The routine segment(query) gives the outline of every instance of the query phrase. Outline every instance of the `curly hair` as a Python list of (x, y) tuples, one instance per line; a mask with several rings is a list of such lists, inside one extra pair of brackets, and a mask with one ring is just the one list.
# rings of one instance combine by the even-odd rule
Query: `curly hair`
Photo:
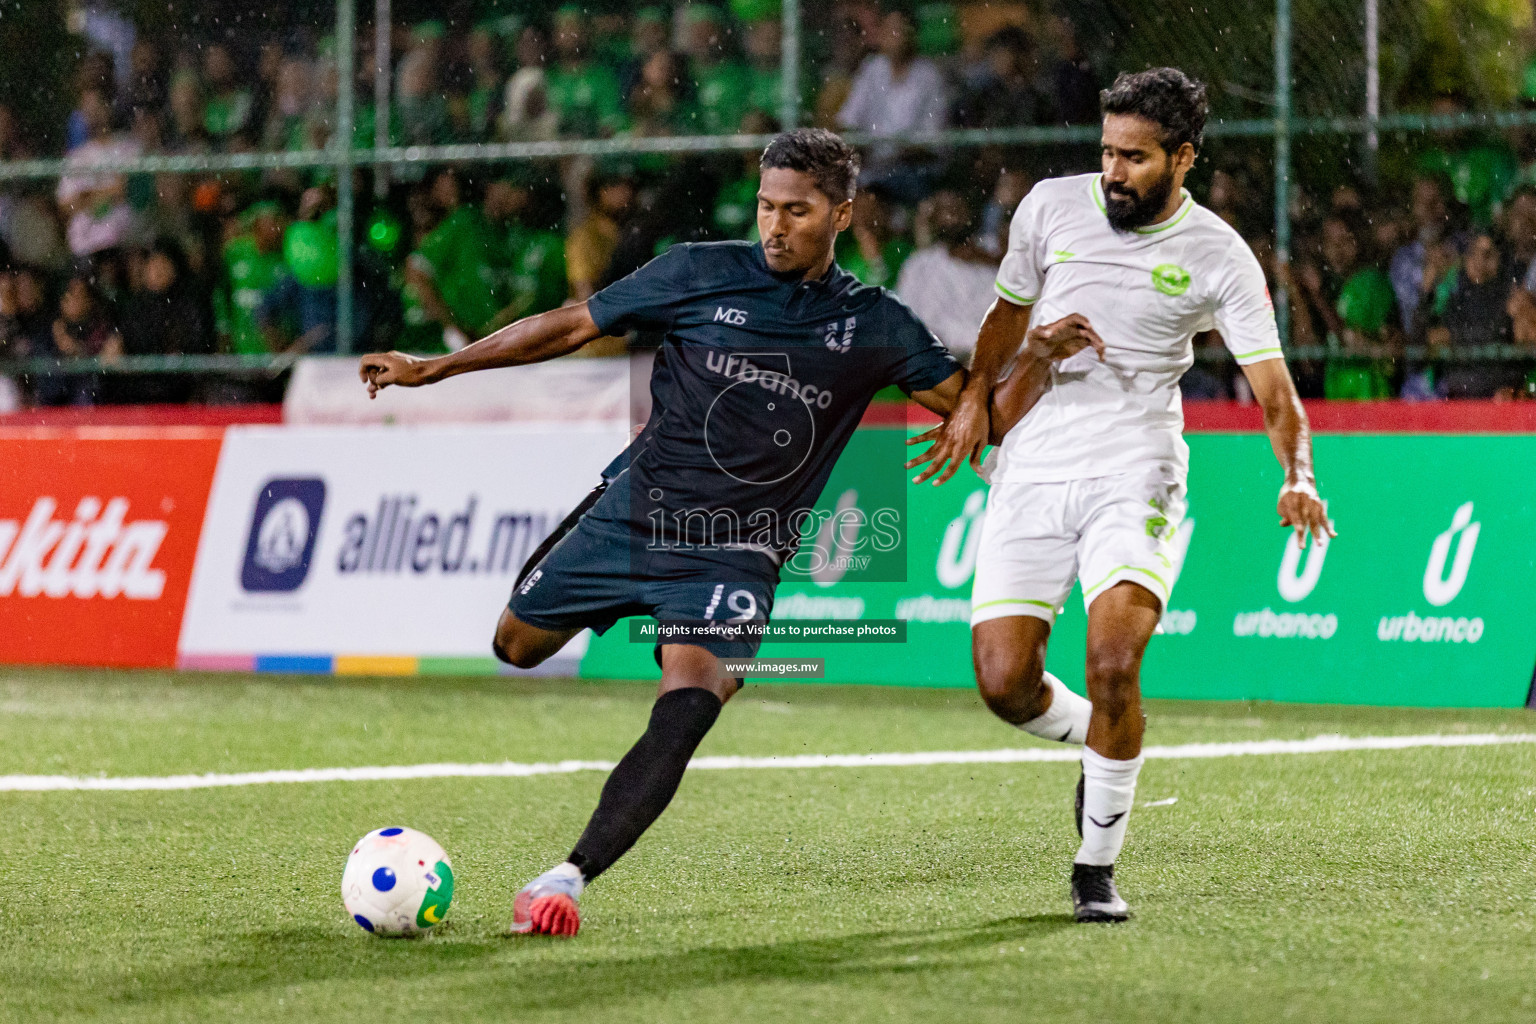
[(1102, 114), (1128, 114), (1140, 116), (1159, 125), (1161, 129), (1161, 143), (1165, 152), (1173, 153), (1188, 141), (1197, 152), (1202, 146), (1208, 105), (1205, 85), (1173, 67), (1160, 67), (1134, 73), (1122, 72), (1110, 87), (1099, 94)]
[(788, 169), (811, 175), (818, 188), (836, 204), (851, 200), (855, 197), (860, 165), (858, 152), (836, 134), (820, 128), (801, 128), (778, 135), (765, 149), (760, 160), (760, 169)]

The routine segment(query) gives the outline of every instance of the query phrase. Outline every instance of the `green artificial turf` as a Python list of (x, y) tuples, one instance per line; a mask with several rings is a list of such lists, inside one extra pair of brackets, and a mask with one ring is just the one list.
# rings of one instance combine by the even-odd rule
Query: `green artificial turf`
[[(1076, 767), (1067, 763), (696, 772), (656, 828), (583, 897), (583, 933), (573, 941), (503, 938), (514, 890), (567, 851), (595, 801), (602, 774), (257, 786), (176, 792), (0, 793), (0, 1020), (345, 1021), (415, 1017), (455, 1021), (1172, 1021), (1536, 1021), (1536, 746), (1513, 745), (1148, 762), (1137, 800), (1179, 799), (1171, 806), (1137, 808), (1117, 876), (1138, 917), (1126, 926), (1077, 926), (1069, 920), (1065, 878), (1076, 843), (1069, 816)], [(652, 693), (645, 684), (493, 679), (339, 680), (0, 670), (0, 773), (145, 774), (453, 761), (617, 759), (642, 729)], [(701, 754), (787, 754), (999, 748), (1036, 742), (994, 721), (971, 694), (949, 691), (753, 685), (731, 704)], [(344, 914), (337, 889), (344, 858), (358, 835), (389, 823), (428, 831), (451, 853), (458, 887), (446, 927), (424, 941), (382, 941), (364, 934)], [(1521, 711), (1437, 711), (1152, 702), (1148, 743), (1433, 732), (1536, 731), (1536, 717)]]

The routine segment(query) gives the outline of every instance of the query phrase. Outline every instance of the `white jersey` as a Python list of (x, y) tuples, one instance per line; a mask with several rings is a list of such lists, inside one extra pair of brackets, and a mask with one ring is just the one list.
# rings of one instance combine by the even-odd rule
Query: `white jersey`
[(1001, 482), (1046, 482), (1109, 476), (1155, 461), (1172, 463), (1181, 473), (1188, 471), (1179, 380), (1193, 362), (1192, 336), (1215, 328), (1241, 366), (1282, 356), (1272, 305), (1261, 268), (1244, 241), (1229, 225), (1187, 196), (1175, 214), (1160, 224), (1120, 233), (1109, 226), (1099, 174), (1041, 180), (1024, 199), (1012, 219), (1009, 246), (996, 279), (997, 294), (1014, 304), (1033, 305), (1031, 325), (1044, 325), (1076, 312), (1086, 317), (1107, 345), (1103, 363), (1090, 348), (1052, 366), (1049, 385), (1038, 403), (1004, 438), (991, 479)]

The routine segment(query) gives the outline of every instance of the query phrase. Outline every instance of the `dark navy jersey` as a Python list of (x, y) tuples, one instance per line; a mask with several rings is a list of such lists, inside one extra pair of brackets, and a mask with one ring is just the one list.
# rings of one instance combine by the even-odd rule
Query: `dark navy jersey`
[(652, 413), (643, 431), (605, 474), (615, 481), (590, 515), (671, 545), (757, 549), (780, 561), (794, 550), (801, 521), (813, 508), (835, 464), (875, 393), (892, 384), (909, 393), (933, 388), (960, 369), (943, 345), (900, 300), (880, 287), (868, 287), (835, 265), (815, 282), (770, 271), (759, 244), (744, 242), (680, 244), (587, 300), (592, 318), (605, 333), (622, 333), (632, 328), (660, 330), (665, 338), (651, 377)]

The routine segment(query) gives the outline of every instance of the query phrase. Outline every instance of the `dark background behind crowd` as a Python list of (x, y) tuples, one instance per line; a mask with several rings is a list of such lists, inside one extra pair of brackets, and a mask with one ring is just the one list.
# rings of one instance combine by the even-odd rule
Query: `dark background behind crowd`
[[(457, 347), (515, 319), (585, 298), (678, 241), (754, 237), (755, 153), (395, 167), (357, 172), (353, 338), (337, 339), (334, 169), (123, 175), (98, 165), (137, 155), (299, 151), (325, 148), (335, 132), (336, 59), (322, 4), (239, 21), (215, 16), (219, 3), (182, 26), (108, 7), (76, 9), (65, 103), (49, 106), (11, 81), (0, 105), (0, 159), (63, 155), (70, 165), (62, 180), (0, 183), (0, 361), (213, 353), (262, 354), (398, 348), (426, 353)], [(1347, 398), (1514, 398), (1536, 393), (1531, 361), (1457, 358), (1495, 344), (1536, 349), (1536, 150), (1531, 133), (1460, 130), (1385, 138), (1375, 188), (1355, 172), (1357, 140), (1341, 137), (1305, 173), (1292, 203), (1294, 261), (1284, 270), (1273, 259), (1273, 171), (1268, 140), (1212, 140), (1190, 185), (1197, 198), (1235, 226), (1289, 296), (1292, 345), (1327, 351), (1294, 367), (1304, 396)], [(529, 9), (517, 14), (458, 2), (439, 6), (443, 18), (392, 25), (391, 110), (384, 133), (392, 146), (765, 132), (778, 129), (782, 35), (777, 0)], [(810, 13), (800, 103), (806, 122), (891, 137), (914, 131), (1097, 123), (1097, 93), (1118, 66), (1080, 41), (1079, 24), (1047, 4), (905, 5), (839, 0)], [(894, 288), (958, 353), (967, 353), (987, 305), (1012, 210), (1039, 177), (1096, 169), (1096, 145), (915, 147), (893, 140), (869, 144), (852, 228), (839, 241), (838, 262), (866, 282)], [(26, 404), (272, 400), (282, 389), (272, 375), (32, 374), (11, 387)], [(375, 144), (373, 31), (358, 29), (356, 148)], [(1200, 362), (1184, 382), (1191, 398), (1245, 398), (1241, 376), (1229, 362)], [(1419, 105), (1435, 114), (1467, 110), (1472, 98), (1450, 78)], [(590, 354), (623, 352), (625, 339), (599, 339)], [(1215, 353), (1221, 340), (1209, 334), (1196, 343)], [(1512, 87), (1536, 92), (1536, 74)]]

